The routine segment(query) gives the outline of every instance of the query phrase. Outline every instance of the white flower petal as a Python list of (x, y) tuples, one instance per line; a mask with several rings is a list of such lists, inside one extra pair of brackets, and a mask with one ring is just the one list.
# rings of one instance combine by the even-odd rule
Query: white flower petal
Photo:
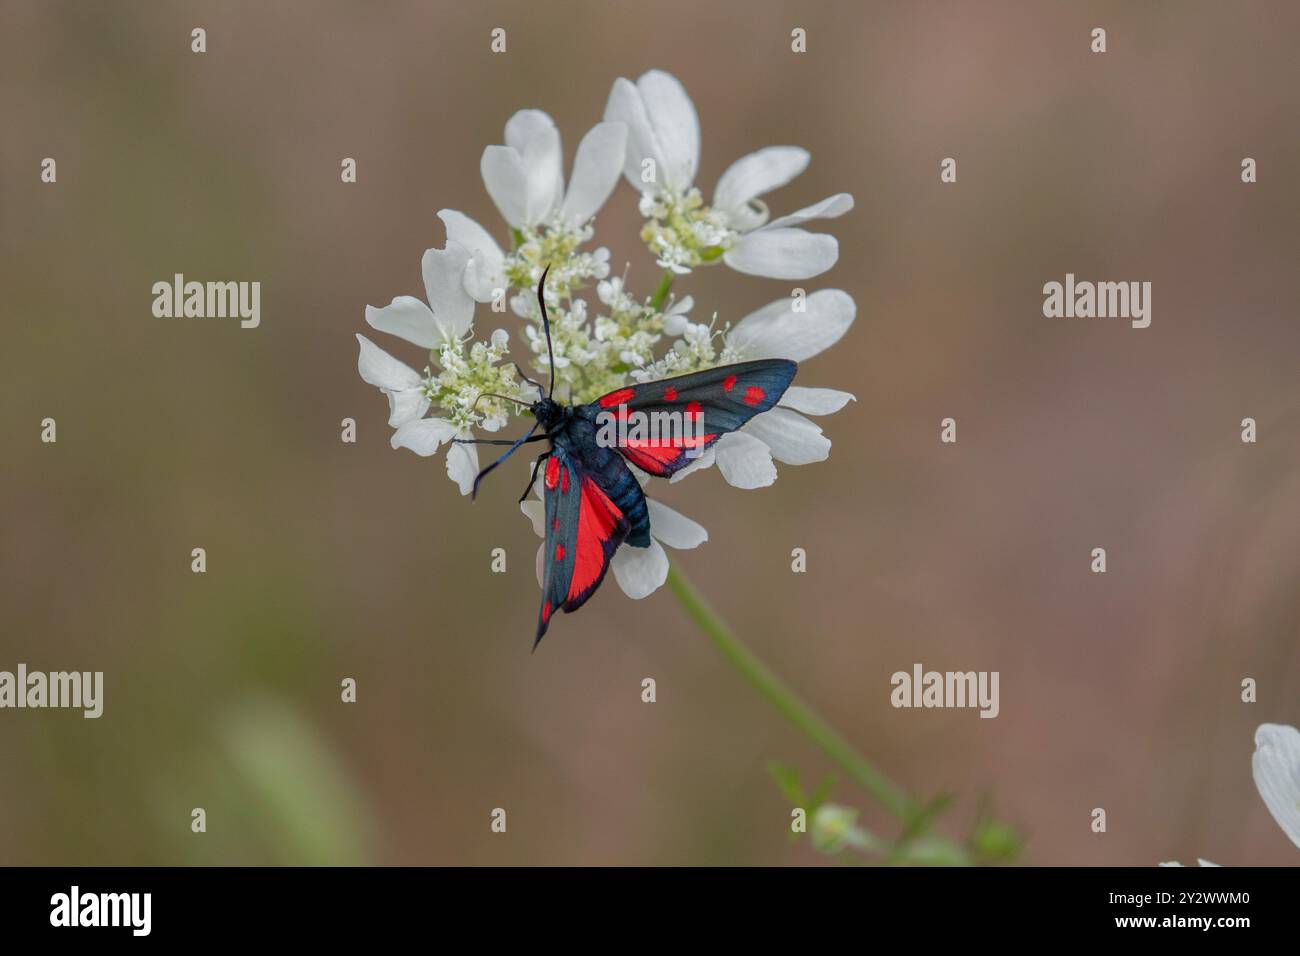
[(436, 418), (426, 418), (404, 424), (396, 430), (390, 438), (390, 445), (395, 449), (406, 447), (419, 455), (427, 457), (433, 455), (440, 446), (456, 436), (456, 428), (451, 422)]
[(400, 296), (393, 299), (390, 305), (380, 308), (367, 306), (365, 316), (367, 323), (376, 329), (392, 334), (421, 347), (431, 349), (440, 344), (442, 340), (433, 314), (425, 303), (412, 296)]
[(666, 505), (647, 497), (647, 503), (652, 536), (667, 546), (677, 549), (693, 549), (709, 539), (707, 530), (696, 522)]
[[(470, 494), (479, 469), (478, 463), (477, 446), (463, 443), (454, 443), (449, 445), (446, 457), (446, 467), (448, 476), (458, 485), (462, 495)], [(469, 432), (465, 432), (459, 437), (470, 437)]]
[(574, 162), (572, 177), (561, 208), (561, 214), (566, 221), (579, 225), (592, 218), (608, 198), (622, 172), (628, 133), (626, 125), (619, 122), (601, 122), (591, 129), (580, 143)]
[(750, 489), (769, 486), (775, 482), (777, 475), (770, 448), (760, 439), (741, 430), (723, 436), (715, 446), (717, 466), (724, 479), (735, 488)]
[(523, 157), (518, 150), (506, 146), (490, 145), (485, 148), (480, 161), (480, 170), (486, 189), (505, 221), (512, 227), (519, 228), (527, 225), (528, 180)]
[(747, 155), (734, 162), (721, 176), (714, 191), (713, 207), (728, 211), (742, 207), (752, 200), (788, 183), (805, 170), (811, 157), (808, 151), (795, 146), (771, 146)]
[(390, 409), (389, 425), (395, 428), (422, 417), (431, 403), (420, 388), (421, 376), (408, 366), (396, 359), (361, 335), (356, 335), (359, 344), (358, 371), (364, 381), (379, 388), (388, 397)]
[(468, 331), (473, 319), (474, 301), (465, 289), (464, 276), (469, 257), (468, 249), (458, 243), (449, 240), (444, 249), (430, 249), (425, 252), (422, 261), (422, 271), (429, 303), (432, 310), (434, 321), (443, 340), (457, 339)]
[(544, 538), (545, 520), (545, 513), (544, 504), (541, 500), (534, 497), (530, 497), (520, 503), (520, 510), (531, 522), (535, 534)]
[[(643, 192), (648, 190), (651, 184), (641, 182), (641, 166), (645, 159), (652, 159), (657, 171), (665, 169), (662, 150), (658, 142), (637, 88), (631, 81), (620, 77), (613, 84), (604, 114), (604, 121), (622, 122), (628, 129), (623, 172), (629, 183), (637, 190)], [(663, 174), (656, 172), (657, 177)]]
[(804, 279), (816, 276), (830, 269), (838, 259), (838, 241), (831, 235), (811, 233), (798, 228), (775, 228), (770, 224), (752, 232), (745, 234), (736, 245), (724, 254), (723, 259), (728, 266), (744, 274), (781, 279)]
[(615, 553), (610, 565), (620, 586), (627, 596), (639, 600), (654, 592), (666, 581), (669, 565), (667, 556), (659, 542), (653, 538), (648, 548), (620, 547)]
[(805, 312), (797, 313), (793, 310), (794, 299), (786, 298), (776, 300), (742, 319), (726, 336), (727, 343), (743, 352), (746, 359), (779, 358), (801, 361), (820, 353), (834, 344), (845, 334), (855, 318), (856, 306), (851, 296), (837, 288), (814, 292), (805, 299)]
[(443, 209), (438, 214), (446, 226), (447, 238), (465, 247), (469, 254), (469, 261), (465, 269), (464, 284), (467, 292), (478, 302), (490, 302), (496, 289), (505, 289), (507, 285), (504, 273), (504, 253), (489, 233), (474, 220), (457, 211)]
[(384, 389), (389, 400), (390, 412), (388, 424), (395, 428), (422, 418), (431, 404), (429, 399), (419, 388), (396, 391)]
[(700, 127), (695, 109), (684, 87), (675, 77), (663, 71), (653, 70), (642, 75), (636, 85), (662, 151), (666, 166), (662, 173), (664, 185), (680, 190), (686, 189), (693, 183), (700, 156)]
[(1300, 732), (1293, 726), (1273, 724), (1261, 724), (1255, 734), (1255, 751), (1252, 757), (1252, 771), (1255, 783), (1261, 797), (1278, 824), (1295, 845), (1300, 846)]
[(503, 295), (509, 287), (509, 282), (502, 268), (493, 266), (486, 258), (477, 253), (471, 255), (464, 274), (464, 285), (467, 292), (475, 301), (485, 303), (493, 301), (499, 294)]
[(506, 145), (517, 150), (523, 159), (526, 175), (526, 193), (525, 214), (529, 225), (540, 223), (551, 213), (563, 194), (563, 159), (559, 132), (550, 116), (543, 111), (530, 109), (518, 111), (507, 123), (505, 130)]
[(369, 384), (388, 391), (396, 391), (416, 388), (421, 383), (421, 377), (416, 371), (392, 356), (360, 334), (355, 334), (359, 344), (358, 371), (362, 379)]
[(555, 127), (554, 121), (545, 111), (534, 109), (524, 109), (516, 112), (506, 123), (504, 133), (505, 145), (522, 153), (530, 142)]
[(458, 243), (472, 254), (481, 254), (490, 265), (501, 267), (504, 263), (504, 253), (487, 229), (468, 216), (456, 210), (443, 209), (436, 214), (444, 223), (448, 240)]
[(812, 220), (838, 218), (854, 208), (854, 200), (850, 194), (841, 192), (795, 212), (772, 221), (764, 228), (775, 229), (799, 225)]
[(545, 540), (538, 546), (535, 559), (535, 571), (538, 583), (540, 588), (544, 588), (545, 558)]
[(798, 413), (777, 406), (762, 415), (757, 416), (744, 426), (744, 430), (767, 445), (775, 459), (787, 464), (800, 465), (824, 460), (829, 457), (831, 442), (823, 435), (820, 427)]
[[(651, 185), (684, 191), (692, 184), (699, 157), (699, 124), (693, 105), (681, 84), (674, 77), (660, 71), (652, 71), (643, 75), (635, 85), (621, 77), (613, 85), (604, 115), (605, 120), (625, 123), (629, 129), (624, 164), (624, 173), (630, 184), (640, 192), (653, 191)], [(653, 158), (656, 169), (656, 182), (651, 184), (641, 181), (642, 161)]]
[(840, 410), (850, 401), (856, 401), (855, 397), (850, 393), (833, 389), (795, 386), (790, 385), (780, 400), (778, 405), (811, 415), (823, 415), (832, 414)]

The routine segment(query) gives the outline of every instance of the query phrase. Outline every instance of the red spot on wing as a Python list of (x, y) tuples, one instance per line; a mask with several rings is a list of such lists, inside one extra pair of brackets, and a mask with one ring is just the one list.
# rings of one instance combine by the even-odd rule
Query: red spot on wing
[(563, 561), (566, 553), (563, 544), (557, 544), (555, 551), (555, 559), (558, 563)]
[(595, 583), (602, 574), (606, 563), (603, 545), (614, 533), (623, 514), (591, 478), (583, 477), (580, 482), (580, 506), (575, 546), (574, 566), (566, 601), (575, 599)]
[(557, 531), (561, 530), (561, 523), (558, 517), (553, 520), (552, 525), (553, 529)]
[(635, 390), (631, 388), (625, 388), (617, 390), (606, 395), (599, 399), (600, 406), (607, 409), (624, 404), (635, 397)]
[(565, 494), (568, 492), (570, 483), (569, 472), (567, 468), (563, 470), (561, 480), (561, 494)]
[(726, 377), (723, 382), (724, 391), (729, 392), (733, 389), (737, 381), (737, 376), (733, 374)]
[(628, 440), (621, 448), (628, 458), (635, 464), (652, 475), (661, 476), (667, 473), (668, 467), (676, 463), (687, 449), (705, 446), (718, 436), (713, 434), (699, 436), (687, 435), (679, 438), (636, 440)]
[[(560, 467), (558, 459), (552, 457), (547, 460), (545, 479), (545, 485), (548, 490), (554, 490), (559, 479)], [(567, 478), (567, 469), (565, 469), (566, 480)]]
[(744, 400), (747, 404), (754, 406), (760, 403), (765, 397), (765, 391), (761, 388), (757, 386), (749, 386), (746, 390)]
[(702, 407), (700, 403), (696, 401), (693, 401), (687, 404), (686, 417), (690, 420), (694, 420), (698, 418), (702, 415)]
[(676, 401), (678, 394), (676, 387), (669, 386), (665, 389), (663, 397), (667, 401)]
[(542, 611), (542, 621), (544, 625), (547, 622), (552, 612), (552, 604), (549, 600), (545, 602)]

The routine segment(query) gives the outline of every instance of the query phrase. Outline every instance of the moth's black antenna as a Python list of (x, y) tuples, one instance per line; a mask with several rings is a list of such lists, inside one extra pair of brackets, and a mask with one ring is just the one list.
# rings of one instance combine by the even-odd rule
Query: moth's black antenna
[(543, 389), (543, 386), (539, 383), (527, 376), (517, 362), (512, 363), (512, 364), (523, 381), (527, 382), (537, 388), (540, 393)]
[(544, 289), (546, 278), (550, 267), (548, 263), (539, 282), (537, 295), (542, 317), (543, 325), (548, 347), (548, 357), (550, 368), (550, 383), (547, 392), (548, 398), (554, 390), (555, 367), (548, 315), (544, 295)]
[(479, 402), (483, 399), (489, 397), (495, 398), (514, 403), (514, 404), (527, 407), (529, 403), (521, 399), (503, 395), (497, 393), (481, 392), (471, 409), (472, 412), (476, 410)]

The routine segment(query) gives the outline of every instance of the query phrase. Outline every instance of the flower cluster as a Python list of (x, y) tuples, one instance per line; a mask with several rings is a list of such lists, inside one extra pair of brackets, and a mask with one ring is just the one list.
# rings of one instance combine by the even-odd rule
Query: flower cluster
[[(700, 128), (694, 106), (681, 83), (665, 72), (651, 71), (635, 81), (616, 79), (602, 119), (581, 139), (566, 183), (560, 134), (549, 114), (533, 109), (517, 112), (505, 125), (504, 144), (485, 148), (479, 166), (487, 193), (504, 221), (500, 243), (490, 230), (456, 209), (439, 211), (447, 235), (445, 247), (425, 252), (422, 267), (427, 302), (401, 295), (383, 308), (366, 308), (366, 323), (427, 351), (421, 372), (359, 335), (359, 373), (390, 400), (391, 445), (428, 457), (447, 445), (447, 473), (467, 495), (479, 468), (475, 445), (454, 442), (479, 430), (498, 433), (540, 396), (528, 377), (545, 381), (554, 374), (556, 401), (582, 404), (623, 386), (752, 359), (781, 358), (803, 361), (835, 345), (856, 318), (854, 300), (842, 290), (796, 291), (736, 321), (692, 322), (693, 299), (672, 296), (674, 283), (696, 269), (721, 264), (744, 274), (790, 280), (814, 278), (832, 267), (839, 257), (836, 238), (802, 228), (812, 220), (836, 218), (853, 208), (852, 196), (842, 193), (773, 220), (762, 197), (795, 179), (809, 165), (809, 152), (794, 146), (771, 146), (742, 157), (723, 172), (708, 204), (694, 182), (700, 156)], [(715, 464), (726, 482), (743, 489), (768, 486), (777, 478), (776, 462), (795, 465), (827, 459), (831, 443), (809, 417), (837, 412), (854, 396), (833, 389), (790, 386), (779, 405), (723, 438), (674, 480)], [(646, 295), (628, 289), (627, 274), (611, 275), (609, 249), (595, 244), (595, 218), (622, 178), (636, 190), (644, 223), (639, 236), (663, 274)], [(613, 561), (614, 576), (631, 596), (643, 597), (663, 583), (668, 562), (659, 543), (694, 548), (708, 538), (704, 528), (657, 502), (650, 502), (656, 541), (647, 549), (621, 548)], [(477, 303), (522, 319), (522, 344), (531, 372), (520, 371), (505, 329), (477, 338), (473, 320)], [(535, 289), (547, 267), (546, 295), (555, 368), (551, 369)], [(524, 511), (539, 522), (534, 502), (525, 502)]]

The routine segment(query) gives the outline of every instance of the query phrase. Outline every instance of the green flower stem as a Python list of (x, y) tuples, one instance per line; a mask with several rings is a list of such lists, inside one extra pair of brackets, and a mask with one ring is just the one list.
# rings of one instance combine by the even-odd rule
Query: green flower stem
[(786, 718), (813, 741), (857, 783), (890, 812), (906, 823), (912, 823), (920, 809), (901, 789), (871, 763), (788, 687), (756, 656), (740, 641), (675, 565), (670, 565), (667, 580), (668, 587), (692, 619), (709, 638), (725, 658)]
[(674, 273), (670, 270), (665, 269), (663, 274), (659, 283), (649, 303), (650, 307), (657, 311), (662, 309), (663, 305), (666, 300), (672, 285), (674, 277)]

